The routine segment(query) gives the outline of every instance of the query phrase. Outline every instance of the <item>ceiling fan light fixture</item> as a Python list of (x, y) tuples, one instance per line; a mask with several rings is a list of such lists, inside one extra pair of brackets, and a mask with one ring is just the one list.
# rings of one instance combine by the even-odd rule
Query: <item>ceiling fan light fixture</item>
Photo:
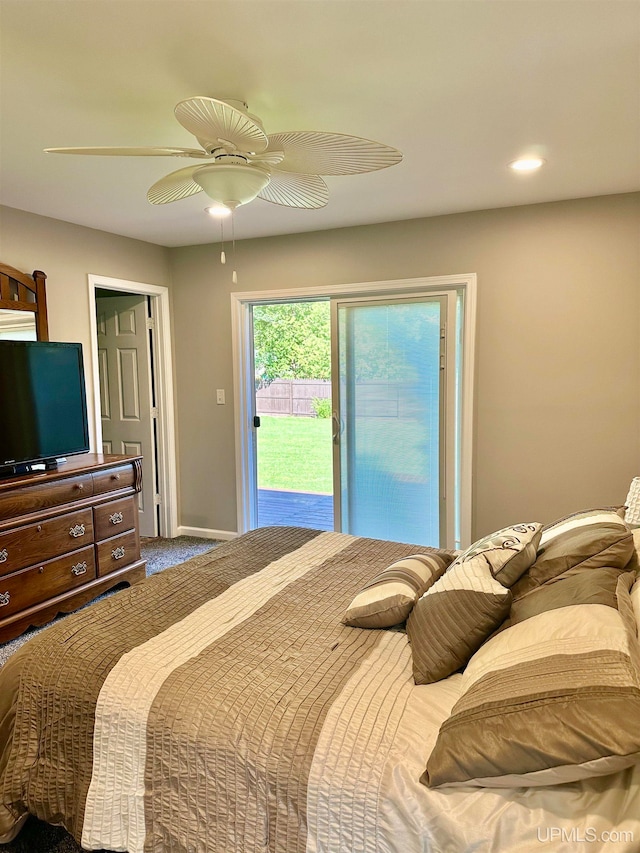
[(224, 218), (232, 214), (232, 209), (222, 204), (216, 204), (205, 208), (205, 212), (209, 215), (215, 218)]
[(216, 163), (196, 170), (193, 175), (193, 179), (213, 201), (232, 210), (236, 207), (253, 201), (269, 182), (270, 176), (264, 169), (247, 164), (233, 163)]
[(539, 169), (545, 162), (545, 160), (539, 157), (525, 157), (513, 161), (509, 163), (509, 167), (513, 170), (519, 172), (530, 172)]

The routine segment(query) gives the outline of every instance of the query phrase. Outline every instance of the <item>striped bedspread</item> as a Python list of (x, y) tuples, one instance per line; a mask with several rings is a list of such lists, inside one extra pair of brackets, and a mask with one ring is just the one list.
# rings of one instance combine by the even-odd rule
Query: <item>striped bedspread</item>
[[(347, 756), (329, 749), (327, 731), (341, 715), (371, 713), (370, 704), (391, 715), (403, 686), (409, 688), (408, 672), (397, 662), (406, 656), (406, 639), (399, 633), (346, 628), (340, 620), (355, 590), (386, 564), (413, 551), (414, 547), (296, 528), (265, 528), (156, 576), (60, 623), (36, 638), (12, 669), (20, 665), (16, 715), (2, 780), (3, 826), (27, 807), (49, 822), (62, 822), (86, 849), (141, 851), (306, 851), (309, 825), (325, 821), (320, 793), (331, 789), (332, 763)], [(384, 725), (368, 733), (365, 756), (374, 775), (385, 734)]]
[(574, 789), (565, 804), (557, 790), (515, 793), (509, 804), (503, 792), (433, 791), (418, 783), (439, 727), (459, 695), (458, 675), (434, 685), (416, 687), (412, 681), (410, 649), (404, 632), (345, 627), (340, 620), (354, 593), (382, 568), (416, 551), (415, 546), (296, 528), (263, 528), (147, 579), (50, 627), (21, 648), (0, 671), (0, 840), (8, 840), (28, 811), (51, 823), (63, 824), (86, 849), (148, 853), (397, 853), (528, 850), (545, 851), (531, 814), (542, 820), (546, 807), (555, 822), (593, 816), (595, 803), (610, 827), (622, 805), (605, 789), (582, 796)]

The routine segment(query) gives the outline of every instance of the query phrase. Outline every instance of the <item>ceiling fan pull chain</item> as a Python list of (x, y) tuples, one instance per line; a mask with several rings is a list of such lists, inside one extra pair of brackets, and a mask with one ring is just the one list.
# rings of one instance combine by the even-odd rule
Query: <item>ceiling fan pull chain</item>
[(221, 218), (220, 222), (221, 238), (221, 253), (220, 260), (222, 265), (226, 264), (226, 255), (224, 249), (224, 235), (223, 222)]
[(235, 242), (234, 221), (235, 211), (236, 210), (232, 209), (231, 214), (231, 223), (232, 245), (233, 270), (232, 275), (232, 283), (237, 284), (236, 260)]

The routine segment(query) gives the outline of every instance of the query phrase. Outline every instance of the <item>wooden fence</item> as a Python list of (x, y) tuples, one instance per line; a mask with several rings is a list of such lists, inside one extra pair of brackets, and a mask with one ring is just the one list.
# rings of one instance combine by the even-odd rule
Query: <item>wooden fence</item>
[(331, 382), (327, 380), (289, 380), (277, 379), (256, 391), (256, 414), (261, 415), (294, 415), (311, 416), (315, 415), (312, 405), (313, 398), (331, 398)]
[[(418, 391), (413, 381), (404, 384), (371, 380), (363, 380), (358, 382), (354, 390), (354, 400), (357, 410), (357, 417), (398, 418), (424, 418), (426, 411), (439, 412), (439, 376), (427, 376)], [(259, 389), (256, 394), (256, 414), (261, 415), (287, 415), (316, 416), (311, 404), (314, 398), (331, 399), (331, 382), (327, 380), (289, 380), (277, 379), (268, 385)]]

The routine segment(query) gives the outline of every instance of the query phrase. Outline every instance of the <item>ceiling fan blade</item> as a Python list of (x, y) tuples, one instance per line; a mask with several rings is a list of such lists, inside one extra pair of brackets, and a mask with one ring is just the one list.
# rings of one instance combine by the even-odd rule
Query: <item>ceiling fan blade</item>
[(250, 161), (253, 163), (263, 163), (272, 166), (280, 164), (284, 158), (284, 152), (275, 150), (250, 156)]
[(203, 167), (199, 164), (178, 170), (167, 175), (152, 185), (147, 194), (148, 201), (153, 204), (164, 204), (188, 197), (202, 191), (202, 187), (193, 180), (193, 173)]
[(268, 139), (262, 128), (246, 113), (223, 101), (205, 97), (192, 97), (178, 103), (175, 108), (175, 115), (180, 124), (197, 137), (207, 150), (225, 142), (241, 151), (260, 153), (267, 149)]
[(341, 134), (308, 131), (310, 132), (283, 132), (269, 135), (269, 151), (283, 150), (285, 156), (279, 167), (283, 171), (320, 174), (325, 175), (345, 175), (372, 171), (389, 167), (396, 164), (402, 160), (402, 153), (393, 147), (358, 137)]
[(257, 196), (262, 199), (277, 204), (290, 207), (310, 209), (319, 208), (325, 206), (328, 200), (328, 187), (321, 177), (314, 175), (283, 172), (277, 169), (271, 169), (271, 181)]
[(124, 156), (174, 156), (196, 158), (200, 159), (210, 157), (205, 151), (199, 149), (168, 147), (72, 147), (68, 148), (48, 148), (43, 150), (47, 153), (55, 153), (89, 155)]

